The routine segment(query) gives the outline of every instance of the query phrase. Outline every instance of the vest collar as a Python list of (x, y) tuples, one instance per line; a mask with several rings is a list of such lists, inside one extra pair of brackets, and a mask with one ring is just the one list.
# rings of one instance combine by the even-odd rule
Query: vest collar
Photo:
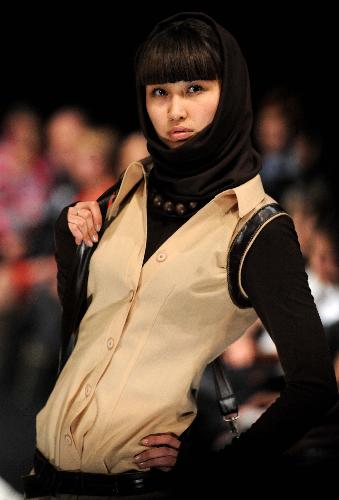
[[(217, 201), (222, 198), (227, 197), (227, 200), (221, 200), (226, 203), (227, 212), (229, 210), (230, 206), (237, 202), (239, 213), (239, 217), (242, 218), (254, 209), (264, 198), (265, 194), (260, 175), (258, 174), (248, 181), (234, 188), (226, 190), (216, 195), (213, 199)], [(138, 181), (144, 177), (145, 181), (151, 166), (151, 164), (148, 158), (145, 160), (131, 163), (123, 173), (121, 186), (111, 208), (114, 210), (130, 191)]]
[(109, 207), (107, 212), (107, 216), (114, 216), (117, 209), (120, 204), (127, 195), (136, 184), (144, 177), (145, 181), (147, 175), (146, 171), (147, 167), (145, 161), (145, 166), (140, 162), (132, 162), (123, 172), (120, 176), (121, 182), (120, 186), (116, 195), (112, 197), (112, 203), (109, 204)]
[(261, 178), (259, 174), (248, 181), (234, 188), (226, 190), (218, 194), (215, 198), (221, 198), (225, 196), (235, 196), (238, 204), (239, 216), (241, 218), (248, 214), (250, 212), (263, 200), (265, 196), (265, 192), (262, 183)]

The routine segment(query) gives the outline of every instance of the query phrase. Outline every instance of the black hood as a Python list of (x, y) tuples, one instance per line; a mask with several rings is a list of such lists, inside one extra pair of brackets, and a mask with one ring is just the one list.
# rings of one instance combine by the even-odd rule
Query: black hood
[(154, 167), (151, 172), (152, 181), (166, 194), (176, 200), (205, 200), (210, 199), (223, 190), (241, 185), (256, 175), (261, 168), (259, 156), (252, 146), (251, 140), (252, 120), (252, 111), (249, 80), (247, 66), (238, 44), (232, 35), (210, 17), (202, 13), (190, 12), (183, 12), (170, 17), (160, 22), (150, 34), (148, 40), (170, 23), (190, 18), (198, 19), (208, 24), (213, 28), (220, 43), (221, 56), (223, 63), (223, 72), (220, 101), (213, 121), (198, 134), (178, 148), (171, 149), (160, 141), (147, 114), (145, 103), (145, 87), (137, 86), (139, 115), (142, 129), (147, 140), (148, 150), (154, 161)]

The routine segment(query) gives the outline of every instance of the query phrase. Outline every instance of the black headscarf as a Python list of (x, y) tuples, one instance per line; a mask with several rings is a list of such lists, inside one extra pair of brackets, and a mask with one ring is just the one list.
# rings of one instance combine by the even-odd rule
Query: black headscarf
[(138, 104), (141, 126), (147, 140), (148, 150), (154, 161), (154, 167), (151, 172), (152, 182), (161, 192), (176, 201), (187, 200), (207, 201), (221, 191), (238, 186), (254, 177), (260, 170), (260, 159), (251, 142), (252, 114), (249, 79), (246, 63), (239, 47), (233, 36), (211, 18), (203, 13), (183, 12), (168, 18), (159, 23), (147, 38), (150, 39), (169, 23), (190, 18), (198, 19), (208, 24), (213, 28), (220, 43), (221, 56), (223, 63), (223, 73), (220, 100), (213, 122), (178, 148), (171, 149), (161, 142), (156, 133), (146, 111), (144, 86), (138, 86)]

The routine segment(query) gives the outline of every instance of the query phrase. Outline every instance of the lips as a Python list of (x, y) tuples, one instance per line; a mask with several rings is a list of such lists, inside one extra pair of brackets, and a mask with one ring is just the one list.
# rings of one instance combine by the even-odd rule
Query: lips
[(182, 127), (173, 127), (168, 133), (168, 134), (172, 139), (177, 140), (181, 140), (189, 138), (193, 133), (193, 130), (188, 128)]

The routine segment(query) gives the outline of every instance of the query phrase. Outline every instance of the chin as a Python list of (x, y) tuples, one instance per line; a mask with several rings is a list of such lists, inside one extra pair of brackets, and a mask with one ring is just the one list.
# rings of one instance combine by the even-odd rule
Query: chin
[(187, 140), (183, 140), (181, 141), (177, 141), (174, 143), (172, 143), (172, 146), (169, 146), (173, 149), (175, 149), (182, 146), (183, 145), (187, 142)]
[(189, 139), (182, 139), (184, 140), (172, 141), (166, 140), (162, 140), (162, 142), (166, 144), (170, 149), (176, 149), (184, 145)]

